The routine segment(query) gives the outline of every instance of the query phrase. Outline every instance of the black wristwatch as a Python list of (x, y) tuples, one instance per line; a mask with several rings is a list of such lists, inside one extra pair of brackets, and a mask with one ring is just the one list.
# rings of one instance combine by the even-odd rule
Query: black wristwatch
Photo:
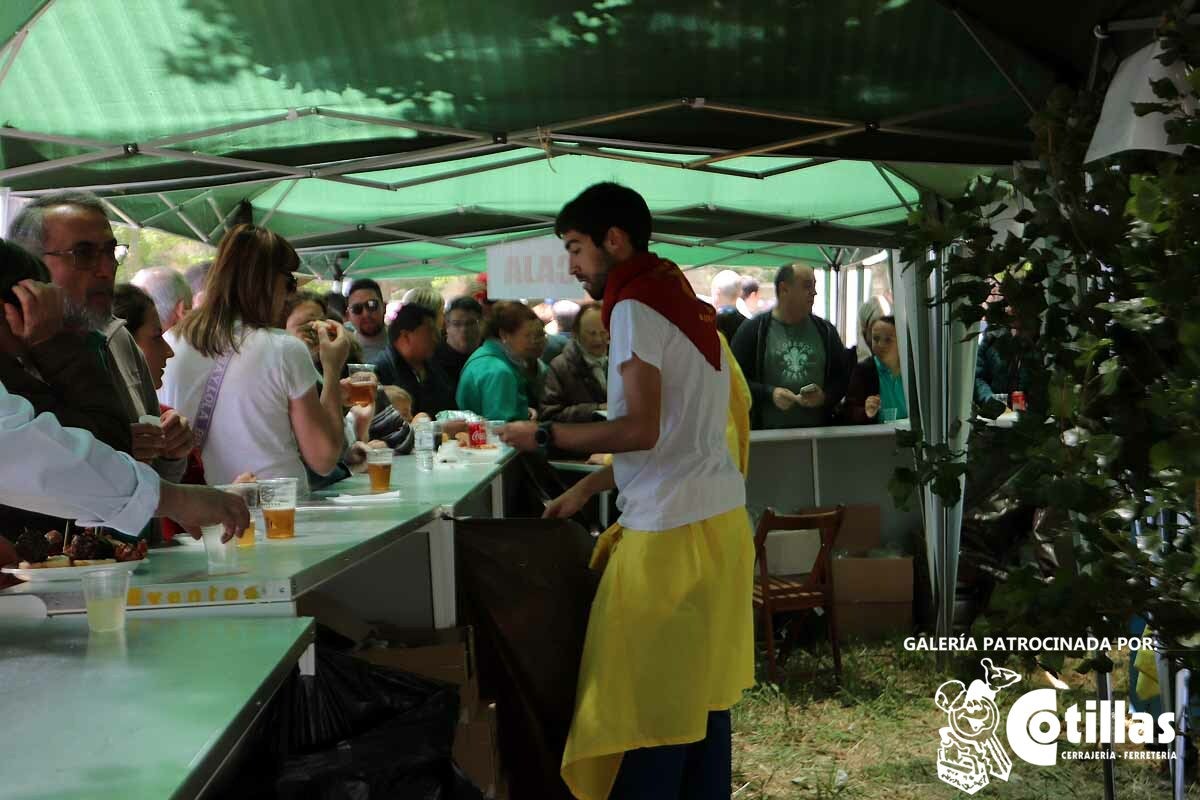
[(535, 434), (535, 442), (540, 449), (545, 450), (554, 444), (553, 423), (549, 422), (540, 423)]

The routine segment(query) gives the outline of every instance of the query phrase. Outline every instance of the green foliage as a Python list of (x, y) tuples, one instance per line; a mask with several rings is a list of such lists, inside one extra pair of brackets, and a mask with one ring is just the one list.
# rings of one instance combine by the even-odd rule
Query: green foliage
[[(1130, 151), (1089, 165), (1082, 162), (1097, 121), (1101, 95), (1058, 91), (1031, 122), (1038, 141), (1039, 164), (1019, 171), (1011, 186), (996, 179), (980, 181), (935, 215), (916, 216), (904, 259), (928, 273), (937, 265), (926, 256), (932, 250), (943, 254), (947, 288), (940, 300), (967, 325), (985, 319), (992, 330), (1041, 331), (1037, 337), (1002, 334), (996, 347), (1023, 347), (1032, 358), (1027, 412), (1004, 440), (1019, 468), (1011, 483), (1023, 503), (1056, 512), (1057, 531), (1074, 539), (1078, 570), (1063, 570), (1049, 580), (1030, 567), (1011, 570), (994, 598), (988, 624), (1008, 635), (1081, 634), (1121, 635), (1131, 615), (1149, 615), (1171, 649), (1200, 630), (1200, 537), (1196, 536), (1195, 491), (1200, 475), (1200, 153), (1190, 148), (1178, 156)], [(1182, 64), (1188, 77), (1182, 89), (1170, 80), (1154, 82), (1159, 102), (1139, 105), (1137, 113), (1165, 112), (1171, 141), (1200, 145), (1200, 115), (1186, 107), (1200, 97), (1200, 32), (1170, 16), (1160, 31), (1166, 64)], [(891, 489), (902, 500), (923, 484), (948, 502), (957, 502), (962, 468), (949, 452), (926, 443), (918, 430), (908, 441), (916, 453), (915, 467), (897, 473)], [(1183, 527), (1153, 559), (1132, 542), (1130, 524), (1161, 512), (1183, 517)], [(1022, 233), (997, 237), (991, 222), (1020, 196)]]

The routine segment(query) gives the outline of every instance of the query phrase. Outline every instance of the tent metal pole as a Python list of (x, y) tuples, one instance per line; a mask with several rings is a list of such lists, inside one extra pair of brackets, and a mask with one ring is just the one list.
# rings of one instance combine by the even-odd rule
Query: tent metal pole
[(42, 6), (33, 13), (29, 19), (0, 49), (0, 53), (7, 51), (7, 59), (4, 66), (0, 71), (0, 85), (2, 85), (31, 31), (34, 26), (54, 4), (54, 0), (46, 0)]
[(761, 177), (765, 179), (779, 175), (823, 165), (841, 160), (836, 158), (815, 158), (798, 165), (777, 168), (760, 173)]
[[(534, 140), (509, 138), (510, 143), (542, 151), (548, 150), (555, 155), (582, 155), (654, 166), (681, 169), (688, 169), (688, 162), (679, 162), (605, 151), (579, 145), (567, 147), (551, 144), (545, 146)], [(763, 179), (759, 174), (738, 170), (705, 168), (698, 171), (759, 180)]]
[(860, 127), (863, 123), (858, 121), (769, 110), (704, 100), (690, 106), (697, 110), (705, 110), (774, 120), (823, 125), (835, 127)]
[(1036, 113), (1036, 108), (1027, 94), (1007, 68), (1003, 65), (997, 57), (984, 41), (962, 12), (957, 8), (953, 8), (952, 12), (978, 46), (1028, 109), (1032, 113)]
[(99, 198), (101, 203), (108, 209), (122, 219), (128, 226), (141, 229), (142, 225), (134, 220), (120, 208), (105, 198)]
[(137, 152), (146, 155), (172, 160), (178, 160), (259, 171), (266, 171), (299, 177), (312, 177), (311, 170), (270, 163), (220, 156), (214, 156), (158, 147), (137, 145)]
[(309, 112), (321, 116), (372, 125), (391, 127), (415, 131), (428, 134), (477, 140), (492, 139), (492, 134), (470, 130), (375, 116), (342, 112), (314, 106)]
[(807, 219), (775, 226), (746, 232), (714, 239), (700, 240), (697, 246), (711, 246), (733, 241), (746, 241), (755, 237), (819, 224), (817, 220)]
[(280, 206), (296, 186), (299, 180), (291, 180), (283, 191), (281, 195), (277, 198), (259, 224), (265, 228)]
[(442, 146), (348, 161), (311, 171), (310, 177), (324, 177), (385, 169), (434, 161), (440, 161), (442, 156), (456, 156), (483, 155), (510, 149), (510, 145), (503, 142), (481, 142), (477, 140), (470, 140)]
[(16, 178), (52, 171), (71, 166), (76, 166), (122, 156), (126, 153), (124, 147), (111, 147), (103, 150), (47, 161), (33, 163), (0, 171), (0, 182), (10, 181)]
[(884, 171), (878, 162), (872, 162), (873, 166), (907, 211), (912, 212), (913, 208), (911, 204), (903, 195), (896, 186), (889, 175)]
[[(121, 193), (125, 196), (152, 194), (157, 191), (173, 191), (192, 188), (197, 184), (202, 185), (212, 183), (215, 187), (250, 186), (266, 183), (277, 183), (282, 179), (276, 175), (246, 180), (237, 180), (241, 177), (260, 173), (241, 172), (218, 175), (200, 176), (172, 179), (102, 184), (91, 184), (79, 187), (96, 193), (108, 191)], [(58, 188), (24, 190), (15, 194), (24, 197), (34, 197), (60, 191)]]
[(992, 145), (1027, 150), (1031, 147), (1029, 143), (1016, 140), (943, 131), (924, 128), (916, 128), (905, 126), (882, 125), (878, 128), (880, 132), (926, 138), (977, 144)]
[(604, 147), (621, 148), (651, 152), (702, 155), (720, 154), (729, 151), (726, 149), (678, 145), (609, 138), (554, 132), (552, 136), (554, 140), (597, 147)]
[(693, 101), (686, 98), (651, 104), (609, 113), (575, 119), (509, 133), (508, 139), (522, 139), (541, 134), (548, 135), (575, 128), (588, 127), (656, 113), (660, 111), (689, 107)]
[(312, 115), (314, 112), (308, 109), (280, 114), (276, 114), (242, 122), (189, 132), (184, 132), (165, 137), (148, 140), (145, 145), (151, 147), (166, 147), (183, 142), (280, 123)]
[(153, 223), (157, 220), (170, 215), (178, 208), (207, 196), (209, 190), (205, 192), (188, 198), (177, 204), (172, 203), (163, 193), (155, 193), (153, 196), (168, 207), (167, 208), (141, 220), (141, 225), (153, 227)]
[(297, 219), (301, 219), (333, 225), (336, 229), (327, 233), (333, 233), (342, 232), (346, 230), (368, 231), (387, 236), (394, 237), (398, 240), (419, 241), (441, 245), (462, 250), (470, 249), (469, 247), (451, 239), (427, 236), (410, 232), (385, 228), (375, 224), (347, 224), (341, 221), (310, 215), (292, 213), (291, 216)]
[(209, 241), (200, 229), (184, 212), (181, 205), (177, 206), (172, 205), (168, 199), (160, 192), (158, 196), (162, 202), (168, 205), (178, 218), (202, 241), (208, 242)]
[(225, 216), (210, 192), (206, 196), (206, 201), (214, 213), (218, 220), (218, 225), (206, 238), (210, 243), (217, 232), (223, 229), (227, 231), (228, 227), (226, 221)]
[(758, 146), (694, 161), (681, 165), (688, 169), (696, 169), (730, 159), (771, 153), (809, 144), (841, 138), (851, 135), (866, 132), (870, 128), (864, 124), (856, 128), (843, 128)]
[(546, 160), (547, 155), (537, 155), (517, 158), (508, 161), (450, 171), (436, 175), (387, 184), (387, 187), (393, 191), (412, 187), (481, 173)]

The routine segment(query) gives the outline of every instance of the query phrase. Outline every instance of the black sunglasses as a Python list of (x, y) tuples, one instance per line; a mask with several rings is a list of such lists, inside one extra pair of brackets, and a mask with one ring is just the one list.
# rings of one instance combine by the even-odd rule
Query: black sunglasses
[(351, 304), (348, 308), (349, 312), (356, 315), (364, 313), (364, 311), (374, 312), (379, 310), (381, 306), (381, 301), (373, 299), (360, 303)]

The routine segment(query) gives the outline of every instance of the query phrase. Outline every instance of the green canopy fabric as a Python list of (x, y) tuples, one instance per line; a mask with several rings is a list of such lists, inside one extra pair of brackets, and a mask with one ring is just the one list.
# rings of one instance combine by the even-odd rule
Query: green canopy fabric
[[(392, 0), (358, 0), (350, 5), (304, 0), (6, 0), (0, 12), (3, 141), (0, 147), (0, 179), (17, 190), (148, 181), (225, 183), (253, 172), (252, 162), (288, 167), (330, 167), (341, 161), (463, 144), (496, 150), (523, 147), (543, 133), (560, 145), (570, 136), (724, 150), (789, 143), (778, 151), (787, 155), (1004, 165), (1029, 154), (1028, 108), (1009, 79), (1036, 105), (1058, 81), (1079, 83), (1087, 77), (1095, 25), (1124, 15), (1160, 13), (1162, 3), (1107, 0), (1086, 4), (911, 0), (843, 0), (833, 3), (738, 0), (704, 4), (682, 0), (596, 0), (572, 6), (553, 0), (523, 0), (499, 5), (481, 0), (399, 5)], [(54, 161), (67, 158), (48, 173), (10, 171)], [(653, 113), (626, 113), (661, 103)], [(1115, 35), (1104, 41), (1108, 49), (1123, 41)]]
[[(520, 159), (494, 154), (438, 165), (425, 165), (371, 173), (374, 180), (403, 188), (383, 189), (308, 178), (144, 194), (107, 196), (114, 218), (215, 242), (246, 201), (250, 219), (288, 237), (320, 275), (346, 273), (413, 277), (481, 271), (486, 267), (485, 247), (505, 240), (549, 233), (558, 209), (583, 189), (599, 181), (613, 180), (640, 190), (655, 216), (656, 249), (684, 265), (776, 266), (797, 261), (823, 265), (834, 256), (834, 248), (892, 246), (909, 210), (919, 204), (920, 192), (900, 176), (905, 166), (849, 161), (814, 162), (809, 159), (770, 157), (744, 158), (731, 163), (748, 176), (707, 173), (581, 154)], [(958, 169), (954, 173), (962, 182), (981, 171)], [(621, 156), (651, 155), (619, 150)]]

